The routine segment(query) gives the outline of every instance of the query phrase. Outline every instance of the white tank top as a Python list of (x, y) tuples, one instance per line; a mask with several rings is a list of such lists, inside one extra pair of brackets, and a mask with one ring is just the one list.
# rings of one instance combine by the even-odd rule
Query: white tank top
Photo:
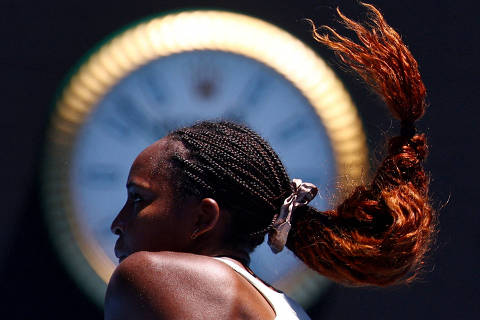
[(224, 263), (229, 266), (253, 285), (264, 297), (272, 307), (276, 315), (275, 320), (310, 320), (309, 317), (300, 305), (286, 295), (276, 291), (266, 285), (247, 271), (229, 259), (221, 257), (215, 257), (215, 259)]

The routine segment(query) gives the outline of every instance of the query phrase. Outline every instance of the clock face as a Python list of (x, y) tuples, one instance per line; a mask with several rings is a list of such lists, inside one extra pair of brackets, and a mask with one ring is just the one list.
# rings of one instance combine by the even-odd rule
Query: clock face
[[(102, 304), (107, 282), (117, 263), (113, 249), (116, 238), (110, 231), (110, 225), (126, 199), (125, 185), (130, 166), (137, 155), (146, 147), (172, 130), (206, 119), (227, 119), (246, 124), (267, 139), (285, 164), (290, 176), (317, 184), (326, 198), (317, 197), (312, 204), (321, 209), (327, 208), (326, 199), (337, 192), (327, 187), (335, 185), (342, 178), (357, 182), (366, 168), (366, 150), (364, 134), (354, 106), (347, 92), (331, 70), (314, 52), (288, 33), (264, 21), (236, 13), (208, 10), (178, 12), (146, 20), (125, 30), (104, 44), (81, 65), (72, 76), (57, 101), (48, 132), (43, 171), (42, 196), (51, 235), (67, 268), (78, 283), (98, 304)], [(274, 256), (266, 245), (261, 245), (252, 255), (252, 267), (259, 276), (283, 290), (305, 306), (314, 301), (324, 287), (325, 280), (302, 264), (287, 249)]]
[[(267, 139), (279, 154), (292, 178), (300, 178), (320, 186), (332, 185), (336, 175), (335, 159), (324, 127), (308, 101), (295, 86), (274, 70), (255, 60), (240, 55), (219, 51), (204, 50), (185, 52), (157, 59), (132, 72), (117, 84), (99, 101), (79, 132), (74, 147), (71, 169), (71, 186), (73, 201), (79, 224), (85, 233), (95, 240), (111, 261), (116, 262), (113, 248), (117, 237), (110, 232), (110, 224), (125, 202), (127, 193), (125, 186), (130, 166), (137, 155), (146, 147), (175, 129), (206, 119), (227, 119), (246, 124)], [(264, 243), (253, 253), (251, 267), (263, 279), (272, 283), (302, 267), (299, 261), (287, 250), (275, 256)], [(325, 200), (318, 196), (315, 205), (322, 209), (326, 208)]]

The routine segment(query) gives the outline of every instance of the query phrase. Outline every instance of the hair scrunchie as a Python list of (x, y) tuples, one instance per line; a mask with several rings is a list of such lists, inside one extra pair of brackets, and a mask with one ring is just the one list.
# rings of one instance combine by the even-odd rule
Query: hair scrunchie
[(273, 223), (272, 228), (269, 232), (268, 243), (273, 253), (277, 254), (282, 251), (287, 241), (288, 235), (291, 228), (291, 216), (293, 212), (297, 207), (306, 205), (315, 197), (318, 192), (318, 188), (312, 183), (304, 182), (300, 179), (293, 179), (291, 183), (294, 190), (290, 196), (286, 198), (280, 210), (279, 214), (277, 214)]

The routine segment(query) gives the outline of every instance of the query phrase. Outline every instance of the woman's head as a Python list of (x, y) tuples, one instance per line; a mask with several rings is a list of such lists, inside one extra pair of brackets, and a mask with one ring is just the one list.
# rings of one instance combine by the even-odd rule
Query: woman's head
[(279, 158), (265, 140), (248, 128), (231, 122), (221, 121), (205, 121), (186, 128), (179, 129), (153, 144), (143, 151), (133, 163), (127, 183), (128, 198), (122, 210), (112, 224), (112, 232), (119, 235), (116, 247), (116, 256), (123, 257), (133, 252), (142, 250), (155, 251), (165, 250), (199, 252), (202, 248), (195, 248), (192, 237), (200, 226), (196, 225), (200, 210), (209, 210), (208, 198), (218, 207), (218, 215), (215, 228), (209, 230), (208, 235), (211, 239), (213, 234), (219, 244), (208, 243), (212, 246), (221, 246), (232, 251), (242, 251), (247, 253), (263, 241), (264, 236), (284, 200), (291, 192), (291, 188), (289, 178)]

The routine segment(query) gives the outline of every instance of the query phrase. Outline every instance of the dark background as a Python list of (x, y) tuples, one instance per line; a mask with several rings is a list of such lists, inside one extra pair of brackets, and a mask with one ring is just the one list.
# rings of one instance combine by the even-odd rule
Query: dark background
[[(334, 63), (335, 59), (312, 41), (308, 27), (301, 19), (309, 17), (321, 24), (333, 22), (334, 8), (338, 5), (352, 18), (361, 18), (363, 11), (356, 1), (303, 0), (291, 1), (149, 1), (145, 0), (129, 1), (43, 1), (1, 0), (0, 5), (0, 83), (2, 103), (0, 120), (2, 145), (1, 163), (0, 286), (0, 317), (4, 319), (102, 319), (102, 311), (87, 299), (65, 272), (49, 241), (37, 191), (39, 163), (45, 129), (55, 91), (69, 70), (85, 53), (108, 35), (129, 23), (150, 15), (172, 9), (205, 7), (234, 10), (266, 19), (293, 33)], [(438, 239), (421, 280), (409, 286), (386, 289), (364, 289), (333, 286), (328, 294), (310, 313), (314, 319), (475, 319), (480, 317), (480, 244), (479, 217), (476, 200), (480, 197), (478, 190), (479, 124), (480, 111), (477, 105), (480, 47), (478, 8), (475, 1), (386, 1), (373, 1), (382, 11), (390, 24), (399, 31), (418, 60), (429, 94), (430, 107), (419, 127), (428, 134), (431, 151), (427, 166), (431, 173), (434, 204), (440, 213), (440, 223)], [(377, 98), (370, 93), (352, 76), (339, 72), (360, 110), (375, 159), (385, 140), (385, 132), (393, 125)]]

